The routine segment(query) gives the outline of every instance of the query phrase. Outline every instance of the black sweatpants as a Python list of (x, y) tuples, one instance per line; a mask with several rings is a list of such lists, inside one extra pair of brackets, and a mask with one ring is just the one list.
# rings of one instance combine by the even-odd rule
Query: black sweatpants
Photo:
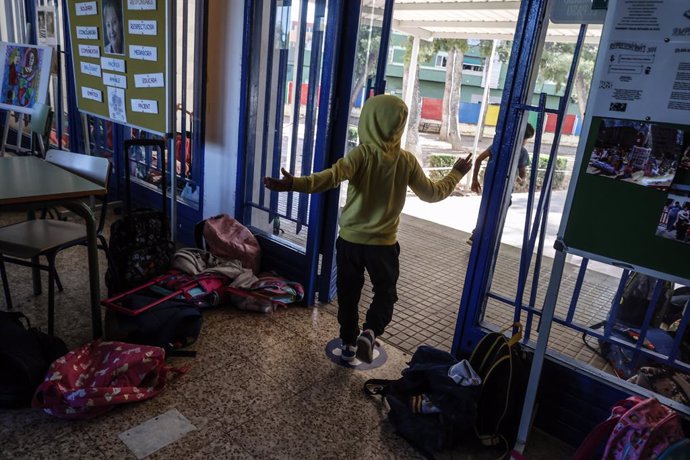
[(398, 300), (396, 286), (399, 275), (399, 259), (400, 247), (398, 243), (386, 246), (376, 245), (365, 245), (348, 242), (339, 237), (336, 242), (337, 286), (338, 302), (339, 306), (338, 319), (340, 326), (340, 337), (345, 344), (355, 344), (359, 331), (359, 322), (358, 307), (364, 282), (364, 269), (368, 272), (373, 286), (374, 296), (367, 312), (363, 329), (371, 329), (377, 337), (382, 335), (386, 327), (391, 321), (395, 302)]

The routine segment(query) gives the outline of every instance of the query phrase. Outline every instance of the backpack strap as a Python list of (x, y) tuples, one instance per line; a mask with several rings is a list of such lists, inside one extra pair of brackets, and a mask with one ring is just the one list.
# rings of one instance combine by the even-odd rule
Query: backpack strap
[(608, 438), (621, 417), (612, 417), (598, 424), (586, 437), (582, 442), (572, 458), (572, 460), (589, 460), (596, 452), (599, 447), (603, 445), (604, 441)]
[(523, 328), (522, 323), (516, 322), (511, 325), (503, 329), (501, 333), (507, 332), (509, 330), (514, 328), (518, 330), (508, 341), (508, 346), (511, 347), (517, 343), (522, 339), (523, 335)]

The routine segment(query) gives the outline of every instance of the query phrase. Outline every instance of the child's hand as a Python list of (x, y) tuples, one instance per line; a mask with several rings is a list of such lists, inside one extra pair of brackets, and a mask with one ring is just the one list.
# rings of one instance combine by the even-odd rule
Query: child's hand
[(281, 192), (288, 191), (292, 190), (293, 180), (293, 176), (287, 171), (283, 168), (280, 169), (284, 177), (281, 179), (277, 179), (269, 177), (264, 177), (264, 186), (270, 190)]
[(473, 179), (471, 186), (471, 191), (476, 192), (474, 193), (481, 194), (482, 192), (482, 188), (480, 183), (478, 179)]
[(466, 174), (470, 171), (472, 165), (471, 158), (471, 154), (467, 154), (469, 155), (465, 158), (459, 157), (453, 166), (453, 168), (459, 172), (464, 176)]

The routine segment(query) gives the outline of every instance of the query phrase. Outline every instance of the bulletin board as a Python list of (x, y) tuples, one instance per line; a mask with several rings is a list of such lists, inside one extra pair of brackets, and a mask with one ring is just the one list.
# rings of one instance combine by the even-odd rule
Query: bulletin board
[(2, 72), (0, 76), (0, 108), (17, 112), (31, 114), (35, 103), (45, 103), (50, 75), (51, 64), (53, 59), (53, 51), (52, 47), (0, 42), (0, 59)]
[(690, 283), (690, 226), (680, 222), (690, 210), (690, 11), (685, 3), (672, 0), (641, 1), (619, 0), (608, 12), (598, 56), (574, 171), (575, 186), (570, 188), (564, 211), (560, 240), (568, 252), (684, 283)]
[(160, 134), (167, 134), (169, 105), (168, 96), (168, 32), (166, 0), (98, 0), (94, 1), (68, 0), (69, 34), (70, 32), (77, 101), (79, 110), (114, 122)]

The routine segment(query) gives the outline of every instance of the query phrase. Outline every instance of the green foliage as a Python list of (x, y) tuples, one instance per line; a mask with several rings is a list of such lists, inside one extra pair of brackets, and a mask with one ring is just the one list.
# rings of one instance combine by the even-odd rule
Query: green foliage
[[(443, 168), (445, 169), (432, 170), (428, 172), (428, 177), (433, 180), (438, 180), (445, 176), (458, 158), (458, 155), (442, 154), (433, 154), (428, 157), (428, 167), (433, 168)], [(563, 190), (568, 188), (570, 174), (566, 170), (568, 163), (568, 159), (558, 157), (556, 162), (553, 180), (553, 190)], [(548, 155), (540, 155), (536, 180), (537, 191), (541, 189), (544, 179), (544, 175), (548, 160)], [(531, 174), (528, 166), (527, 175), (527, 182), (522, 186), (515, 185), (514, 192), (526, 192), (528, 189), (528, 180)], [(479, 175), (480, 180), (483, 184), (486, 161)]]
[[(417, 58), (419, 63), (429, 62), (430, 58), (436, 53), (433, 42), (425, 40), (420, 40), (419, 53)], [(409, 35), (406, 45), (406, 49), (404, 58), (404, 62), (407, 67), (411, 60), (413, 45), (414, 37)]]
[[(570, 182), (565, 180), (567, 175), (566, 170), (568, 162), (566, 158), (557, 157), (555, 167), (554, 175), (552, 183), (552, 190), (566, 190)], [(549, 155), (540, 155), (536, 180), (537, 190), (541, 189), (544, 179), (544, 174), (547, 166)]]
[[(547, 80), (555, 83), (557, 92), (566, 83), (572, 61), (575, 48), (575, 43), (556, 43), (549, 42), (545, 43), (540, 64), (539, 80), (543, 81)], [(577, 71), (583, 78), (587, 85), (586, 89), (589, 91), (589, 84), (592, 78), (594, 63), (596, 59), (597, 49), (596, 45), (584, 44), (581, 50), (580, 60), (578, 64)], [(508, 63), (513, 43), (510, 41), (503, 41), (497, 48), (497, 52), (502, 62)]]
[(355, 126), (348, 126), (348, 128), (347, 143), (353, 147), (358, 145), (359, 143), (358, 132), (358, 128)]
[(433, 52), (436, 53), (440, 51), (450, 52), (456, 50), (460, 51), (464, 54), (469, 48), (469, 46), (466, 39), (434, 39), (433, 42)]
[(428, 172), (428, 177), (433, 180), (438, 180), (444, 177), (449, 171), (457, 159), (459, 155), (441, 154), (431, 154), (428, 159), (428, 166), (431, 168), (446, 168), (448, 169), (436, 170), (432, 170)]

